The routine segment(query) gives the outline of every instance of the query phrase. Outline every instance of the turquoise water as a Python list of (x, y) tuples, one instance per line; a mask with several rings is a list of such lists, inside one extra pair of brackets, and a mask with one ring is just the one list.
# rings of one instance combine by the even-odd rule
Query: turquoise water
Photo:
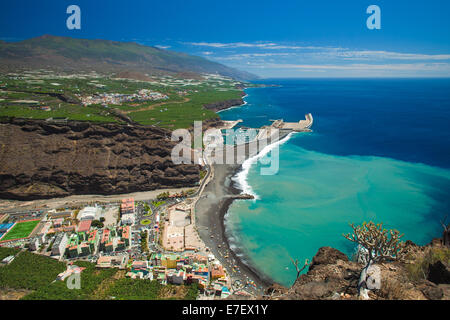
[[(289, 285), (295, 280), (295, 271), (290, 259), (311, 259), (321, 246), (332, 246), (350, 255), (354, 252), (354, 245), (343, 238), (342, 233), (350, 232), (349, 222), (357, 224), (366, 221), (383, 222), (386, 227), (399, 229), (409, 239), (418, 244), (427, 244), (432, 238), (440, 236), (442, 230), (439, 221), (449, 210), (450, 172), (448, 165), (448, 129), (434, 133), (441, 143), (433, 142), (440, 151), (421, 144), (434, 132), (427, 127), (439, 127), (440, 123), (431, 121), (407, 131), (408, 116), (404, 116), (397, 127), (379, 131), (374, 139), (355, 139), (353, 135), (366, 136), (370, 126), (360, 123), (367, 116), (367, 109), (359, 113), (354, 111), (356, 107), (350, 100), (348, 109), (352, 109), (352, 115), (342, 106), (339, 113), (325, 111), (312, 105), (307, 109), (287, 110), (286, 114), (313, 112), (319, 125), (315, 124), (313, 133), (297, 133), (280, 147), (280, 169), (276, 175), (268, 176), (260, 175), (261, 163), (252, 165), (247, 176), (247, 183), (259, 199), (252, 201), (237, 201), (233, 203), (226, 217), (226, 226), (232, 247), (243, 259), (280, 284)], [(231, 109), (221, 116), (230, 119), (253, 115), (249, 121), (258, 121), (258, 114), (268, 108), (275, 110), (274, 116), (282, 115), (286, 89), (253, 89), (243, 110)], [(437, 111), (427, 106), (432, 119), (447, 119), (448, 113), (442, 113), (443, 106), (448, 106), (448, 94), (446, 90), (440, 100), (433, 96), (438, 106)], [(346, 128), (331, 130), (326, 126), (335, 122), (335, 117), (351, 118), (355, 123), (351, 132)], [(398, 134), (398, 147), (392, 138), (384, 148), (376, 142), (391, 135), (394, 130), (404, 131)], [(304, 90), (295, 91), (299, 84), (295, 82), (289, 82), (291, 98), (301, 101)], [(415, 133), (415, 129), (426, 137), (417, 140), (408, 151), (407, 142)], [(401, 98), (397, 93), (395, 106), (390, 104), (393, 115), (402, 107)], [(405, 103), (403, 113), (411, 115), (411, 121), (417, 122), (414, 111), (406, 112), (410, 106)], [(326, 90), (318, 90), (318, 99), (326, 99)], [(359, 85), (355, 85), (362, 96), (367, 94)], [(407, 85), (402, 84), (402, 90), (408, 92)], [(318, 117), (314, 109), (323, 114), (322, 118)], [(324, 108), (334, 109), (331, 100), (329, 106)], [(358, 98), (358, 93), (353, 92), (353, 98)], [(284, 108), (293, 108), (287, 102)], [(354, 155), (350, 153), (353, 144)], [(334, 87), (327, 82), (326, 87)], [(385, 103), (391, 103), (387, 97)], [(334, 154), (330, 150), (339, 150)], [(335, 100), (338, 105), (343, 102)]]

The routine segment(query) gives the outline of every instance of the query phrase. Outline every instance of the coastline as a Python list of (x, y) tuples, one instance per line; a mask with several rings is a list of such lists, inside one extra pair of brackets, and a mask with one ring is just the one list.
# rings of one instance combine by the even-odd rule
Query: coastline
[[(225, 216), (234, 200), (241, 200), (237, 197), (246, 192), (233, 178), (245, 169), (243, 168), (243, 164), (213, 164), (211, 167), (211, 178), (204, 188), (202, 193), (195, 206), (195, 216), (198, 233), (205, 244), (212, 252), (230, 274), (233, 284), (238, 280), (244, 285), (248, 283), (246, 290), (256, 295), (262, 294), (266, 288), (274, 284), (275, 281), (260, 271), (245, 258), (245, 253), (234, 250), (230, 247), (230, 243), (225, 224)], [(247, 148), (246, 151), (246, 161), (253, 161), (269, 151), (271, 146), (286, 142), (290, 133), (285, 132), (280, 134), (279, 139), (254, 155), (249, 156)]]
[(225, 165), (213, 165), (214, 176), (205, 187), (202, 194), (195, 207), (195, 216), (197, 229), (200, 236), (203, 241), (230, 274), (233, 282), (233, 288), (236, 288), (236, 280), (239, 280), (243, 286), (248, 282), (254, 282), (255, 286), (248, 286), (247, 289), (254, 293), (261, 293), (264, 289), (273, 284), (272, 280), (261, 274), (252, 266), (244, 263), (237, 253), (230, 248), (228, 237), (225, 228), (224, 219), (231, 204), (241, 192), (234, 184), (232, 177), (236, 175), (242, 169), (242, 165)]

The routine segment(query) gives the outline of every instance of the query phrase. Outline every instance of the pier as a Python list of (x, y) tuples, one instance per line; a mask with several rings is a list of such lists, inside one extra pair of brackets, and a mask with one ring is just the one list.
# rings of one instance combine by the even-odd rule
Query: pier
[(313, 123), (313, 117), (311, 113), (309, 113), (305, 115), (305, 120), (301, 120), (297, 122), (286, 122), (285, 123), (283, 119), (275, 120), (270, 120), (273, 121), (271, 127), (279, 129), (291, 130), (297, 132), (307, 132), (311, 131), (310, 129)]

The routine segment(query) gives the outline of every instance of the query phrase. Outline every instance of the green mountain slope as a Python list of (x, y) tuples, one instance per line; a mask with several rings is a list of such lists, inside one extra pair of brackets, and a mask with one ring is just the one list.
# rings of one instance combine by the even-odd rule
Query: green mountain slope
[(133, 42), (121, 42), (105, 40), (91, 40), (45, 35), (39, 37), (17, 42), (0, 42), (0, 71), (7, 72), (19, 71), (25, 69), (34, 69), (41, 68), (62, 71), (90, 71), (105, 72), (138, 71), (153, 74), (159, 74), (187, 72), (202, 73), (215, 73), (241, 80), (247, 80), (257, 78), (255, 76), (200, 57), (138, 44)]

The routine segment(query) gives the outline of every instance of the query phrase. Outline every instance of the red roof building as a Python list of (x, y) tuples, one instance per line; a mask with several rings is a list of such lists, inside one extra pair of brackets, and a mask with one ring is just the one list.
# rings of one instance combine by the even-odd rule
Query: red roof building
[(85, 232), (89, 231), (91, 226), (92, 220), (83, 220), (79, 223), (78, 228), (78, 232)]

